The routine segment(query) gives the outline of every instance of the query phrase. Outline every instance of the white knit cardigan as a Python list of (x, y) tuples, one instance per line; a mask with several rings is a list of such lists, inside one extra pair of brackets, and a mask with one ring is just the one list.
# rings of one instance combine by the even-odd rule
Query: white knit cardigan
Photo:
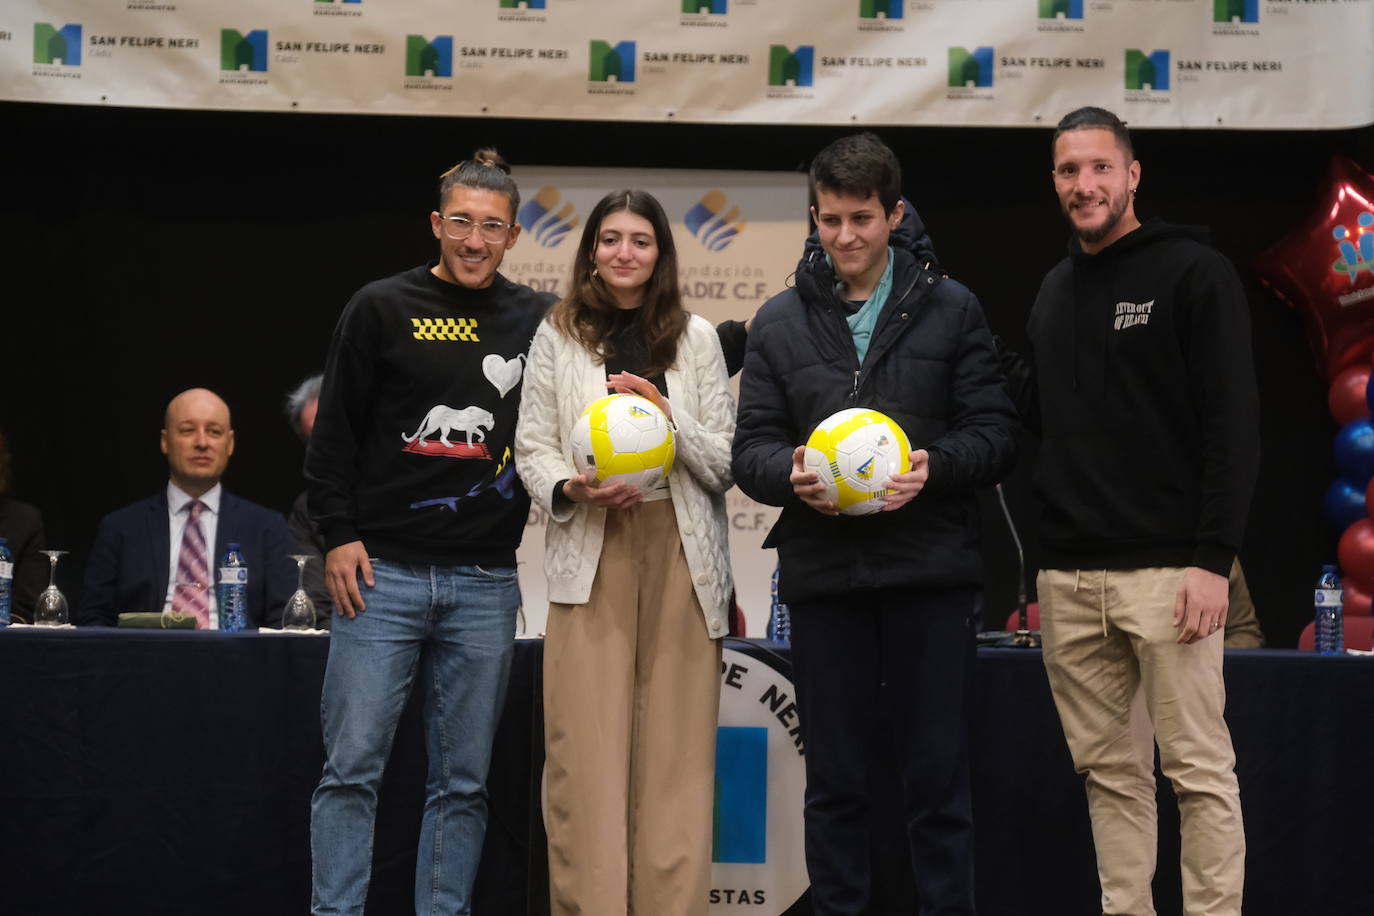
[[(676, 362), (665, 374), (674, 427), (676, 458), (668, 479), (677, 525), (709, 637), (726, 636), (732, 583), (724, 492), (731, 487), (731, 443), (735, 426), (735, 407), (716, 330), (706, 320), (693, 315), (679, 344)], [(554, 486), (577, 473), (568, 457), (567, 436), (587, 404), (608, 394), (605, 370), (586, 349), (544, 321), (532, 342), (525, 373), (515, 443), (515, 467), (532, 498), (549, 514), (544, 561), (550, 601), (579, 605), (589, 599), (602, 548), (606, 511), (583, 504), (553, 503)]]

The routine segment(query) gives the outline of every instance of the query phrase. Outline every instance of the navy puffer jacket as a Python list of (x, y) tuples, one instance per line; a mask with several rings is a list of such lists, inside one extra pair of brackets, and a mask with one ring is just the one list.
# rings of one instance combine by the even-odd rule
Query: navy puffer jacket
[[(752, 499), (784, 509), (764, 545), (780, 550), (780, 600), (794, 602), (876, 588), (923, 586), (982, 586), (974, 489), (995, 483), (1014, 461), (1016, 420), (981, 307), (969, 289), (940, 272), (920, 218), (908, 202), (903, 221), (890, 237), (896, 255), (892, 293), (877, 322), (865, 361), (860, 365), (832, 270), (814, 234), (795, 273), (795, 285), (765, 302), (752, 323), (741, 379), (738, 421), (732, 448), (735, 481)], [(901, 509), (862, 517), (826, 517), (803, 504), (789, 485), (793, 451), (828, 415), (849, 407), (869, 407), (889, 415), (905, 429), (913, 448), (930, 451), (930, 478), (922, 493)]]

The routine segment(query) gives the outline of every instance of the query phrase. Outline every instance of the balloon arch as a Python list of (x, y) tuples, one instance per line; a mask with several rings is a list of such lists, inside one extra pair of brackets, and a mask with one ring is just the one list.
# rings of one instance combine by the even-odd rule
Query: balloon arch
[(1322, 198), (1307, 221), (1263, 252), (1253, 266), (1260, 279), (1301, 316), (1319, 364), (1328, 382), (1328, 407), (1340, 428), (1334, 440), (1334, 457), (1341, 476), (1328, 488), (1325, 500), (1325, 517), (1340, 534), (1337, 554), (1343, 575), (1345, 614), (1370, 615), (1374, 587), (1374, 403), (1374, 386), (1370, 386), (1374, 354), (1374, 177), (1345, 156), (1333, 159)]

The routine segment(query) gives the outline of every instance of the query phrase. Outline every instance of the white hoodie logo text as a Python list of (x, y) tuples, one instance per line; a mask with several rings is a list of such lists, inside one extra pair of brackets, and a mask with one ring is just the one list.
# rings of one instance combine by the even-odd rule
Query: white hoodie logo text
[(1144, 303), (1118, 302), (1115, 307), (1114, 329), (1120, 330), (1134, 326), (1148, 324), (1153, 306), (1154, 299)]

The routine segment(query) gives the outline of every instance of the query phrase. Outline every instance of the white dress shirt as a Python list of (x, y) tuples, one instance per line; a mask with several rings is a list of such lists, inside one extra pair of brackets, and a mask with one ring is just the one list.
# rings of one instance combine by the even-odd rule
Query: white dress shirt
[[(203, 583), (208, 593), (208, 629), (218, 629), (218, 619), (215, 583), (217, 559), (214, 555), (222, 489), (219, 483), (198, 498), (205, 505), (198, 520), (206, 547), (206, 567), (211, 581)], [(183, 535), (190, 514), (190, 503), (197, 498), (188, 495), (169, 480), (167, 488), (169, 531), (169, 578), (163, 612), (171, 611)]]

